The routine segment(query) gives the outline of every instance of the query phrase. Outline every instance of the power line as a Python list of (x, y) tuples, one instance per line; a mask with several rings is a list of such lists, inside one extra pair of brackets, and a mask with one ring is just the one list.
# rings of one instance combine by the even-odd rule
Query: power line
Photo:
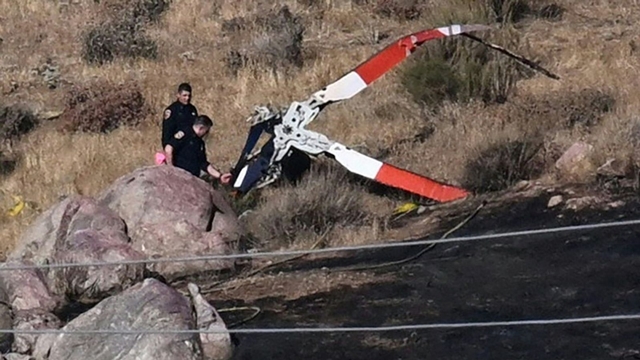
[(348, 251), (369, 250), (388, 248), (414, 246), (460, 242), (466, 242), (524, 236), (576, 231), (635, 225), (640, 224), (640, 219), (632, 220), (611, 222), (605, 223), (580, 225), (541, 229), (519, 231), (496, 234), (490, 234), (442, 239), (373, 244), (327, 248), (311, 250), (297, 250), (234, 254), (216, 254), (196, 256), (155, 258), (117, 261), (113, 262), (89, 262), (67, 263), (36, 264), (36, 265), (23, 264), (7, 266), (0, 266), (0, 271), (82, 267), (133, 265), (175, 262), (188, 262), (268, 257), (303, 255)]
[(160, 329), (138, 330), (113, 329), (81, 330), (46, 329), (0, 329), (0, 333), (31, 334), (86, 335), (90, 334), (99, 335), (131, 335), (135, 334), (154, 335), (199, 334), (231, 333), (246, 334), (311, 333), (378, 332), (416, 330), (466, 328), (496, 327), (531, 326), (600, 322), (626, 320), (640, 320), (640, 314), (632, 314), (630, 315), (617, 315), (575, 318), (502, 321), (422, 324), (372, 327), (327, 327), (305, 328), (265, 328), (231, 329), (220, 328), (216, 329)]

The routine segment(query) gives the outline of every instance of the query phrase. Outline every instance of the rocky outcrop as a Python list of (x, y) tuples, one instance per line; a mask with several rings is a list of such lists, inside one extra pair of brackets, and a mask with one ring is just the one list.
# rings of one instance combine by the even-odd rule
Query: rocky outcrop
[[(192, 285), (189, 289), (192, 301), (156, 279), (144, 279), (147, 270), (154, 270), (167, 279), (208, 270), (228, 269), (234, 267), (234, 261), (182, 262), (140, 263), (103, 266), (87, 266), (27, 268), (23, 265), (45, 265), (55, 263), (115, 263), (159, 257), (177, 257), (235, 253), (243, 233), (236, 215), (222, 195), (205, 182), (178, 168), (161, 166), (140, 169), (117, 180), (96, 199), (85, 196), (72, 196), (62, 200), (40, 215), (25, 232), (0, 271), (0, 327), (19, 329), (64, 329), (71, 330), (120, 328), (129, 330), (216, 329), (221, 331), (215, 334), (143, 335), (48, 335), (22, 334), (0, 337), (0, 347), (3, 352), (14, 351), (11, 356), (19, 358), (22, 354), (40, 359), (227, 359), (232, 354), (230, 337), (220, 316)], [(56, 315), (68, 305), (78, 302), (97, 305), (66, 324)]]

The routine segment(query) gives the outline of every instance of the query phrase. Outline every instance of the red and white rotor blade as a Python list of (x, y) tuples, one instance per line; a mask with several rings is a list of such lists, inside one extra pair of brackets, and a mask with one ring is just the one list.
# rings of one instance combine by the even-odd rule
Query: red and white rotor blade
[(359, 65), (354, 69), (320, 91), (315, 94), (325, 102), (335, 102), (351, 98), (363, 90), (372, 83), (408, 57), (415, 51), (417, 47), (430, 40), (440, 39), (445, 37), (458, 35), (464, 33), (488, 30), (492, 28), (486, 25), (474, 24), (468, 25), (453, 25), (417, 32), (399, 39), (365, 61)]
[(386, 185), (404, 190), (439, 202), (449, 202), (467, 197), (470, 193), (464, 189), (438, 182), (429, 178), (391, 165), (372, 158), (348, 148), (343, 145), (338, 143), (334, 143), (327, 152), (334, 156), (335, 160), (351, 172), (364, 177)]

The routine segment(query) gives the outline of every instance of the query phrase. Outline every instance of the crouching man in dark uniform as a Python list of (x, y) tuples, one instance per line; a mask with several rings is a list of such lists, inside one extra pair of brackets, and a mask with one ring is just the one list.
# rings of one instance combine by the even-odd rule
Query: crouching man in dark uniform
[(227, 184), (230, 180), (232, 175), (228, 173), (223, 174), (215, 168), (207, 161), (205, 143), (203, 139), (209, 132), (213, 124), (212, 120), (206, 115), (201, 115), (196, 118), (192, 126), (184, 128), (176, 133), (169, 139), (167, 144), (164, 149), (166, 156), (166, 160), (167, 164), (175, 166), (185, 170), (199, 178), (202, 170), (217, 179), (220, 179), (220, 183)]

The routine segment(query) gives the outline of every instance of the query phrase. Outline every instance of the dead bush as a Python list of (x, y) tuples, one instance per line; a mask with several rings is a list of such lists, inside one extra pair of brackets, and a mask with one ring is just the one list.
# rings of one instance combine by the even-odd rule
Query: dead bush
[(140, 58), (155, 59), (157, 56), (157, 44), (145, 35), (144, 23), (133, 17), (127, 17), (123, 19), (117, 19), (105, 22), (93, 28), (84, 35), (82, 57), (87, 63), (101, 65), (112, 61), (116, 58), (125, 58), (129, 59)]
[(462, 183), (464, 187), (478, 193), (497, 191), (503, 190), (522, 180), (529, 180), (541, 175), (545, 168), (545, 164), (541, 157), (543, 145), (543, 140), (537, 137), (527, 138), (500, 141), (478, 151), (478, 156), (471, 160), (466, 166)]
[(300, 17), (291, 13), (287, 6), (283, 6), (276, 12), (272, 11), (247, 18), (233, 18), (223, 23), (222, 28), (225, 35), (239, 39), (233, 43), (244, 45), (233, 49), (227, 54), (225, 62), (228, 68), (235, 74), (241, 69), (249, 65), (263, 66), (273, 71), (287, 69), (291, 67), (300, 68), (304, 63), (303, 40), (305, 27)]
[(565, 11), (567, 11), (563, 7), (557, 4), (554, 3), (542, 6), (537, 12), (537, 17), (550, 20), (561, 20)]
[(591, 89), (587, 88), (576, 91), (562, 91), (552, 92), (542, 96), (526, 96), (514, 103), (514, 110), (509, 116), (512, 121), (526, 122), (532, 124), (537, 124), (547, 129), (560, 128), (571, 128), (577, 126), (589, 128), (599, 123), (603, 115), (613, 110), (616, 103), (615, 98), (608, 92), (598, 89)]
[(145, 29), (148, 24), (158, 21), (160, 17), (169, 7), (170, 0), (96, 0), (102, 7), (99, 11), (105, 15), (105, 20), (84, 34), (82, 56), (87, 63), (100, 65), (112, 61), (116, 58), (141, 58), (155, 59), (157, 55), (157, 44), (145, 35)]
[(16, 157), (8, 155), (0, 151), (0, 176), (5, 176), (9, 175), (15, 171), (17, 165), (17, 161)]
[(327, 6), (327, 2), (324, 0), (296, 0), (297, 4), (304, 6), (311, 9), (323, 9)]
[(347, 172), (336, 168), (321, 168), (315, 167), (296, 185), (285, 184), (278, 188), (270, 196), (261, 198), (258, 205), (248, 217), (247, 228), (254, 237), (274, 248), (285, 246), (289, 246), (298, 241), (304, 241), (319, 235), (325, 234), (337, 227), (363, 226), (371, 220), (371, 215), (366, 211), (362, 193), (356, 186), (346, 181)]
[(421, 6), (421, 1), (417, 0), (377, 0), (373, 5), (373, 12), (378, 15), (389, 18), (394, 18), (400, 20), (413, 20), (419, 18), (422, 12)]
[(104, 82), (100, 82), (83, 87), (74, 87), (67, 95), (65, 111), (59, 120), (62, 125), (62, 130), (70, 132), (76, 131), (83, 132), (106, 133), (114, 130), (122, 126), (136, 126), (150, 111), (138, 86), (134, 83), (128, 83), (120, 85), (116, 85)]
[(154, 22), (160, 19), (161, 15), (168, 10), (171, 0), (96, 0), (101, 6), (100, 10), (112, 19), (125, 17), (135, 19), (140, 22)]
[(510, 23), (516, 23), (525, 19), (526, 18), (540, 18), (552, 20), (560, 20), (565, 11), (563, 7), (555, 3), (546, 3), (546, 1), (516, 0), (490, 0), (490, 6), (497, 22)]
[(490, 4), (489, 5), (495, 16), (496, 22), (505, 22), (512, 23), (520, 21), (533, 13), (533, 11), (529, 1), (525, 0), (489, 0)]
[(0, 106), (0, 141), (4, 142), (16, 140), (33, 130), (39, 123), (38, 119), (30, 109), (23, 105), (12, 105), (8, 106)]

